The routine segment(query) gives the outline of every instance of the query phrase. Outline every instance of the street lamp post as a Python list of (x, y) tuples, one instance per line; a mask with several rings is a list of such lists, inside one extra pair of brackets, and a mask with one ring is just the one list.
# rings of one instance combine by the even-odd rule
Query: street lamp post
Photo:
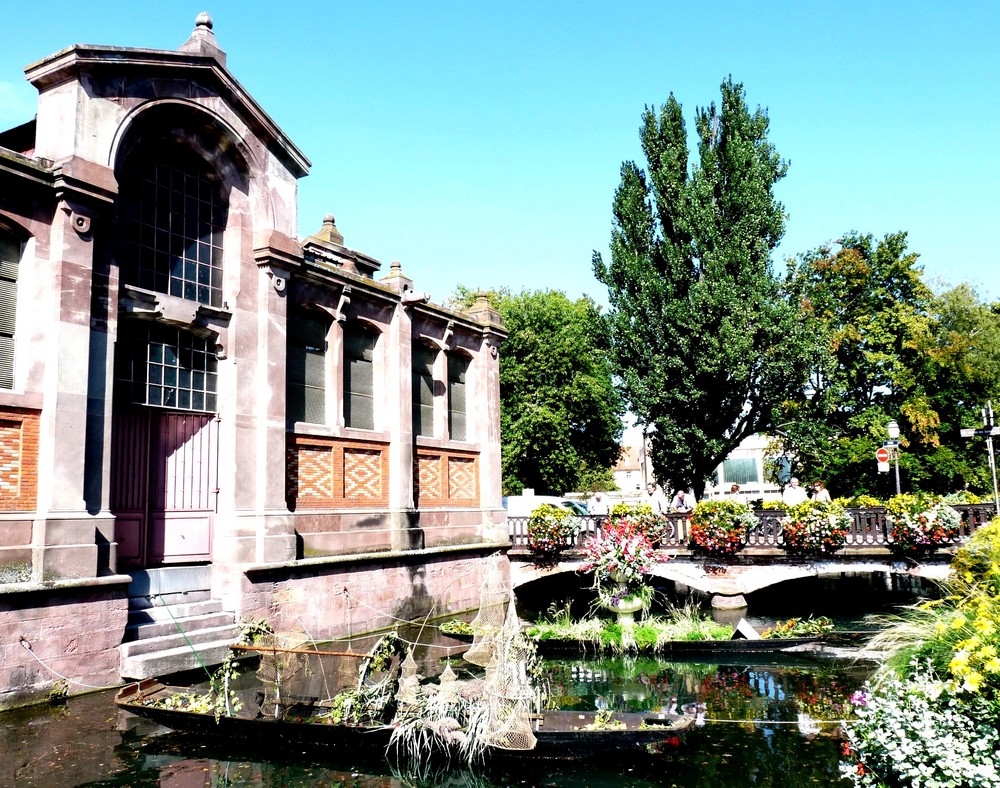
[(889, 438), (895, 445), (891, 447), (895, 463), (895, 472), (896, 492), (897, 496), (901, 494), (899, 470), (899, 452), (898, 439), (900, 435), (900, 430), (899, 426), (895, 420), (891, 420), (886, 427)]

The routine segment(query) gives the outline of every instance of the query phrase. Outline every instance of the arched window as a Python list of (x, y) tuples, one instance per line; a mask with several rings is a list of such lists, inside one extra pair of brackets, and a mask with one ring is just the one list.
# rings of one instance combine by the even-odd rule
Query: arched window
[(374, 354), (377, 337), (376, 333), (357, 323), (348, 323), (344, 329), (344, 364), (343, 369), (344, 409), (345, 427), (373, 430), (375, 426), (374, 401)]
[(0, 228), (0, 388), (11, 389), (14, 384), (14, 362), (17, 295), (17, 284), (22, 245), (14, 236)]
[(448, 422), (449, 436), (450, 440), (463, 441), (467, 440), (467, 411), (466, 380), (469, 364), (469, 358), (451, 353), (448, 357)]
[(434, 437), (434, 373), (433, 369), (437, 352), (427, 345), (416, 341), (411, 348), (412, 366), (412, 396), (413, 430), (414, 435)]
[(123, 281), (127, 284), (213, 306), (222, 305), (222, 254), (226, 209), (218, 181), (206, 163), (192, 152), (176, 144), (161, 143), (142, 146), (129, 158), (123, 170), (120, 199), (123, 239), (121, 267)]
[(214, 412), (217, 407), (217, 359), (214, 349), (208, 340), (172, 326), (133, 320), (132, 324), (120, 331), (116, 356), (116, 395), (123, 402), (179, 410)]
[(287, 341), (287, 419), (292, 422), (298, 421), (324, 425), (326, 421), (325, 399), (326, 395), (326, 361), (327, 335), (330, 323), (324, 315), (305, 311), (294, 311), (289, 314)]

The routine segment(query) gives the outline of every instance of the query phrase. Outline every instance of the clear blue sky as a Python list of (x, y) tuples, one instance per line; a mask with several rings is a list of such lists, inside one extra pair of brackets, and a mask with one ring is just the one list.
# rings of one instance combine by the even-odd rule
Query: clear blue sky
[(972, 282), (989, 298), (1000, 298), (994, 229), (1000, 219), (1000, 105), (996, 78), (1000, 75), (1000, 4), (992, 2), (683, 3), (679, 2), (355, 2), (85, 2), (1, 0), (0, 128), (31, 119), (35, 92), (23, 79), (23, 66), (74, 43), (173, 49), (188, 37), (198, 11), (209, 10), (231, 71), (312, 161), (312, 173), (300, 182), (300, 234), (306, 236), (332, 211), (348, 245), (388, 263), (397, 258), (418, 286), (440, 302), (461, 283), (470, 287), (551, 288), (607, 300), (591, 271), (592, 250), (606, 252), (611, 230), (611, 202), (623, 159), (640, 159), (638, 129), (643, 106), (661, 104), (672, 91), (683, 105), (690, 133), (694, 108), (718, 100), (720, 83), (728, 74), (745, 85), (749, 104), (768, 108), (772, 140), (791, 168), (777, 190), (790, 218), (775, 263), (853, 230), (877, 234), (905, 230), (930, 279)]

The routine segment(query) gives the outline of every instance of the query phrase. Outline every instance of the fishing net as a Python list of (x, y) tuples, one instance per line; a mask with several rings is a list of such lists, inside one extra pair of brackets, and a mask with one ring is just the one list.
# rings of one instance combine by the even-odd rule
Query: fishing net
[(415, 705), (419, 699), (419, 690), (420, 676), (417, 670), (417, 666), (413, 656), (412, 647), (408, 652), (406, 657), (401, 664), (401, 669), (396, 696), (397, 702), (401, 705)]
[(480, 609), (470, 625), (474, 633), (473, 643), (463, 656), (466, 661), (484, 667), (488, 665), (493, 656), (493, 641), (505, 620), (505, 609), (510, 593), (507, 589), (503, 574), (498, 560), (493, 560), (486, 572), (480, 588)]
[(484, 738), (488, 745), (497, 748), (511, 750), (529, 750), (535, 748), (536, 740), (531, 728), (530, 711), (535, 692), (528, 675), (528, 665), (534, 653), (533, 646), (524, 638), (516, 611), (514, 596), (511, 590), (505, 620), (492, 639), (493, 655), (488, 664), (484, 686), (484, 696), (488, 709), (488, 722)]
[(283, 697), (282, 685), (294, 676), (302, 671), (305, 665), (306, 655), (288, 651), (302, 648), (309, 640), (303, 633), (267, 633), (256, 638), (254, 646), (260, 655), (260, 663), (256, 674), (262, 685), (264, 694), (262, 708), (266, 714), (269, 709), (275, 718), (280, 718), (283, 714), (284, 706), (289, 699)]

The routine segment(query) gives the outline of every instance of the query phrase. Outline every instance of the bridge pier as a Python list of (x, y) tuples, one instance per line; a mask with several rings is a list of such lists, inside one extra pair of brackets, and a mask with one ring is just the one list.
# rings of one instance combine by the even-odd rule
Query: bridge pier
[(711, 607), (715, 610), (727, 610), (746, 609), (748, 605), (745, 597), (741, 594), (729, 595), (731, 594), (716, 594), (711, 597)]

